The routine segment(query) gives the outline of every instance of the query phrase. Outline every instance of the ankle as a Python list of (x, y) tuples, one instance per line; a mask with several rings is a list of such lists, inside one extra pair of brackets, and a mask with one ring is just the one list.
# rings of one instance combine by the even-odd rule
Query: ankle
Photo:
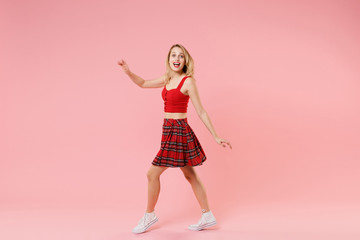
[(203, 214), (204, 213), (210, 212), (210, 209), (203, 209), (201, 210)]

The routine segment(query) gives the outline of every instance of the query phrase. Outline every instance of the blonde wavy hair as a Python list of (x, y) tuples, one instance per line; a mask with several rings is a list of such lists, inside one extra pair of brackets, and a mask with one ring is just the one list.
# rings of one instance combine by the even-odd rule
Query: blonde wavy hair
[(187, 76), (192, 77), (194, 76), (194, 63), (193, 59), (185, 47), (180, 44), (176, 44), (172, 45), (169, 51), (167, 56), (165, 66), (166, 64), (166, 71), (165, 75), (166, 75), (165, 81), (165, 85), (168, 84), (172, 76), (172, 71), (169, 62), (171, 51), (174, 47), (177, 47), (181, 48), (185, 56), (185, 63), (183, 69), (182, 69), (184, 73), (186, 73)]

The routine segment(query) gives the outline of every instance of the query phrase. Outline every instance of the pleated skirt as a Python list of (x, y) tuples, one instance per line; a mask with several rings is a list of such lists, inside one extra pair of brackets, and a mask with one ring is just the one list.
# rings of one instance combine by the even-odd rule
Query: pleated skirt
[(202, 165), (205, 160), (206, 162), (206, 156), (204, 151), (198, 139), (192, 129), (187, 122), (187, 118), (181, 119), (174, 119), (164, 118), (162, 129), (161, 146), (152, 164), (157, 166), (172, 167), (197, 166)]

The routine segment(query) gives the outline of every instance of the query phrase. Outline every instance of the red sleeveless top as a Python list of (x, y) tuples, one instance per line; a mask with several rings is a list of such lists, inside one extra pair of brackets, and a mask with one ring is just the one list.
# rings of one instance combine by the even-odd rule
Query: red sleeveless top
[(167, 90), (165, 85), (162, 93), (162, 97), (164, 101), (164, 111), (167, 112), (171, 112), (186, 113), (189, 100), (189, 96), (182, 93), (180, 90), (185, 80), (188, 76), (185, 76), (181, 81), (176, 89)]

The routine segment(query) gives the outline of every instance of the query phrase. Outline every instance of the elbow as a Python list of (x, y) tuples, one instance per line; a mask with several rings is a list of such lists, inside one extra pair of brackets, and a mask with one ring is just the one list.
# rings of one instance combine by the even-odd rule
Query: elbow
[(137, 85), (141, 88), (145, 88), (145, 83), (144, 85), (145, 81), (142, 82), (138, 84)]
[(197, 113), (200, 118), (203, 118), (207, 116), (207, 111), (206, 113), (205, 109), (202, 109), (197, 112)]

